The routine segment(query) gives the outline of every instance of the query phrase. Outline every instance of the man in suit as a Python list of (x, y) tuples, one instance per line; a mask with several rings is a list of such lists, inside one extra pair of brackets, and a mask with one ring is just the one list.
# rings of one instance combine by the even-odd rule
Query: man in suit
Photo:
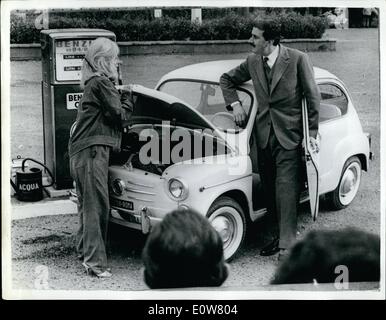
[(301, 147), (303, 135), (302, 122), (302, 98), (306, 97), (309, 120), (309, 127), (312, 147), (317, 148), (317, 140), (320, 94), (314, 79), (313, 68), (307, 55), (297, 50), (280, 45), (280, 26), (274, 19), (256, 20), (249, 41), (253, 48), (253, 53), (248, 56), (246, 60), (237, 67), (221, 76), (220, 83), (225, 101), (228, 109), (232, 109), (236, 124), (243, 127), (246, 115), (236, 92), (236, 87), (246, 81), (252, 80), (258, 105), (258, 109), (255, 121), (256, 136), (258, 148), (258, 163), (269, 215), (278, 227), (278, 233), (271, 242), (261, 250), (260, 255), (271, 255), (279, 252), (279, 259), (286, 254), (296, 239), (297, 217), (300, 189), (302, 158), (302, 151)]

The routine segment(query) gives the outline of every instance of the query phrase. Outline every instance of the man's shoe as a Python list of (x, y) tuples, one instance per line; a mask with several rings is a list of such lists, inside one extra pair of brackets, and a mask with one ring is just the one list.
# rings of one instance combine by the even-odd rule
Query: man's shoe
[(261, 250), (260, 253), (261, 256), (270, 256), (275, 254), (280, 251), (279, 244), (279, 239), (277, 238), (275, 239)]
[(282, 261), (286, 259), (287, 258), (289, 254), (289, 250), (285, 249), (280, 249), (280, 251), (278, 257), (278, 261)]

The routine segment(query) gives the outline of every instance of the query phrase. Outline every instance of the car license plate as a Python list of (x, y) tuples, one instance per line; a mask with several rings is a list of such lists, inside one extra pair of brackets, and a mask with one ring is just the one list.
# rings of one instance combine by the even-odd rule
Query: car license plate
[(111, 200), (110, 198), (110, 204), (111, 206), (120, 208), (129, 210), (133, 210), (134, 206), (133, 207), (133, 202), (129, 201), (128, 201), (117, 199), (112, 198)]

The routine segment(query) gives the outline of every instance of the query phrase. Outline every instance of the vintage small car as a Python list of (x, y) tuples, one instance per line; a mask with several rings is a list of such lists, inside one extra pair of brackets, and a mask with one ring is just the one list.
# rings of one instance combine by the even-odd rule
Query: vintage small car
[[(180, 68), (164, 75), (153, 90), (137, 85), (131, 87), (135, 105), (135, 111), (123, 136), (122, 152), (113, 156), (109, 170), (109, 179), (111, 214), (110, 221), (146, 233), (169, 212), (178, 208), (191, 208), (206, 216), (223, 239), (225, 259), (232, 259), (243, 243), (247, 227), (252, 222), (263, 216), (266, 212), (257, 165), (256, 142), (254, 135), (254, 121), (258, 106), (251, 81), (245, 83), (238, 88), (238, 94), (248, 118), (244, 128), (235, 125), (232, 112), (227, 111), (219, 84), (219, 77), (239, 64), (241, 59), (200, 63)], [(334, 210), (342, 209), (350, 204), (358, 192), (362, 171), (369, 168), (371, 136), (363, 132), (361, 124), (345, 85), (335, 76), (326, 70), (314, 68), (315, 78), (321, 93), (319, 144), (319, 195), (323, 195)], [(307, 181), (305, 177), (301, 201), (308, 201)]]

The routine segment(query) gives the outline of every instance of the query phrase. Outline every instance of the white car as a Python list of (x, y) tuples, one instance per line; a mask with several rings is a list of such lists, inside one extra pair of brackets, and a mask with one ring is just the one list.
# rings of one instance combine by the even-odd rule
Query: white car
[[(208, 218), (223, 239), (225, 258), (231, 259), (242, 245), (248, 225), (266, 213), (261, 192), (260, 179), (256, 163), (256, 143), (253, 133), (257, 105), (251, 81), (245, 83), (237, 89), (248, 118), (246, 126), (242, 128), (236, 126), (231, 112), (227, 112), (218, 80), (221, 75), (240, 64), (241, 59), (200, 63), (180, 68), (163, 76), (154, 90), (135, 85), (131, 88), (135, 99), (135, 111), (123, 139), (122, 152), (113, 158), (109, 171), (111, 221), (146, 233), (169, 212), (180, 207), (192, 208)], [(315, 68), (315, 77), (322, 97), (320, 110), (319, 195), (325, 194), (333, 209), (342, 209), (352, 202), (359, 189), (362, 170), (368, 170), (371, 157), (370, 147), (371, 139), (369, 134), (364, 133), (348, 91), (338, 78), (326, 70)], [(179, 136), (184, 136), (190, 142), (197, 138), (198, 144), (194, 147), (184, 149)], [(301, 202), (309, 199), (305, 180)]]

